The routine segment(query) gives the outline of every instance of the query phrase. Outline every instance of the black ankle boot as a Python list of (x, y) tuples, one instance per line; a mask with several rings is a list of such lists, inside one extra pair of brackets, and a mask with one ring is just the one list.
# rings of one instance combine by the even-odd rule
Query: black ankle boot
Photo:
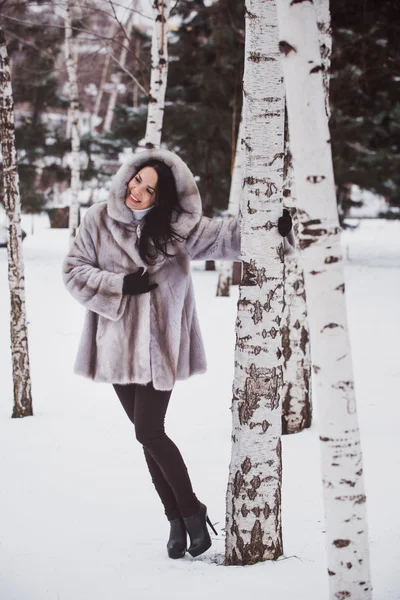
[(185, 526), (181, 516), (170, 521), (170, 534), (169, 539), (167, 544), (167, 548), (168, 556), (173, 559), (183, 558), (186, 552), (187, 546), (187, 534)]
[(191, 543), (188, 552), (194, 557), (198, 556), (203, 553), (209, 548), (211, 547), (211, 539), (207, 527), (207, 522), (212, 529), (216, 536), (218, 534), (212, 525), (207, 515), (207, 507), (201, 503), (198, 512), (191, 516), (187, 517), (182, 517), (190, 538)]

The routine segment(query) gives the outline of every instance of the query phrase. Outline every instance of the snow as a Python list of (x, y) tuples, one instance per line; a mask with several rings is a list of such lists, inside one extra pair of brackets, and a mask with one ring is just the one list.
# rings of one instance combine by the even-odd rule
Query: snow
[[(11, 420), (12, 388), (9, 342), (9, 304), (6, 251), (0, 249), (0, 359), (2, 367), (2, 400), (0, 407), (0, 600), (106, 600), (157, 599), (162, 594), (165, 600), (227, 597), (233, 600), (258, 596), (280, 600), (322, 600), (328, 597), (319, 463), (318, 414), (310, 430), (283, 439), (283, 515), (284, 557), (275, 562), (267, 562), (251, 567), (223, 567), (224, 501), (230, 455), (230, 410), (237, 287), (230, 298), (215, 298), (217, 273), (204, 271), (201, 263), (193, 263), (193, 277), (209, 364), (208, 373), (176, 384), (167, 418), (167, 430), (183, 452), (198, 497), (206, 504), (219, 534), (208, 552), (195, 559), (170, 560), (164, 551), (169, 527), (150, 481), (139, 444), (111, 386), (93, 383), (71, 373), (83, 318), (83, 309), (66, 293), (61, 280), (61, 263), (68, 246), (68, 231), (49, 229), (47, 217), (35, 217), (35, 233), (24, 240), (30, 349), (35, 417)], [(367, 491), (374, 600), (400, 600), (400, 524), (398, 513), (400, 452), (398, 443), (400, 364), (398, 360), (400, 275), (399, 223), (370, 221), (367, 226), (343, 235), (345, 255), (353, 261), (346, 264), (347, 296)], [(30, 218), (24, 219), (23, 227), (30, 232)]]

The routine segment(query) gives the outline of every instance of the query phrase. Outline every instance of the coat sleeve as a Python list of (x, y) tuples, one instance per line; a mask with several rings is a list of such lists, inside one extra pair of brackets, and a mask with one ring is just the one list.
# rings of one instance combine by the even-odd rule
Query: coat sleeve
[(126, 300), (122, 293), (124, 273), (114, 273), (102, 270), (98, 267), (94, 241), (93, 228), (97, 226), (92, 214), (88, 212), (84, 218), (71, 248), (63, 264), (63, 279), (68, 291), (77, 300), (86, 308), (108, 319), (115, 321), (121, 317), (124, 311)]
[(202, 217), (198, 224), (188, 237), (186, 241), (186, 248), (192, 260), (239, 260), (240, 248), (240, 232), (238, 218), (234, 217), (232, 218), (219, 220)]

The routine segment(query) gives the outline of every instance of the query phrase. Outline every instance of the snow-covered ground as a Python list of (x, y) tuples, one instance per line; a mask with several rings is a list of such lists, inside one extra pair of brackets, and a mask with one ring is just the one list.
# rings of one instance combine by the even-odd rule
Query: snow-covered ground
[[(169, 560), (164, 549), (169, 529), (130, 425), (110, 385), (93, 383), (73, 375), (72, 368), (84, 311), (65, 291), (59, 274), (68, 243), (67, 231), (49, 230), (46, 219), (36, 218), (34, 235), (29, 235), (24, 242), (33, 387), (34, 418), (11, 419), (12, 395), (6, 250), (0, 250), (0, 352), (1, 374), (0, 432), (0, 600), (132, 600), (228, 598), (234, 600), (259, 596), (276, 600), (325, 600), (328, 592), (325, 561), (317, 415), (310, 431), (283, 439), (283, 514), (284, 558), (250, 567), (223, 567), (224, 500), (230, 454), (230, 409), (237, 288), (231, 298), (215, 298), (216, 273), (201, 270), (202, 264), (193, 264), (193, 275), (209, 363), (208, 373), (177, 384), (167, 418), (167, 429), (185, 456), (197, 495), (205, 502), (220, 534), (207, 553), (195, 559)], [(399, 315), (400, 281), (400, 229), (397, 223), (369, 222), (367, 226), (343, 236), (344, 253), (351, 260), (346, 267), (347, 293), (367, 491), (374, 600), (400, 600), (399, 439), (400, 406)], [(30, 232), (29, 217), (23, 225)]]

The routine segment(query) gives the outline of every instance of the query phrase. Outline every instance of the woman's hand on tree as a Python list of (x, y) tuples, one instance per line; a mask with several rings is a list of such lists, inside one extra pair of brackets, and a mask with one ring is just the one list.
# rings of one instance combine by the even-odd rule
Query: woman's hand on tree
[(290, 232), (292, 228), (292, 219), (288, 210), (287, 209), (283, 209), (283, 214), (278, 220), (278, 230), (280, 234), (282, 237), (286, 237)]

